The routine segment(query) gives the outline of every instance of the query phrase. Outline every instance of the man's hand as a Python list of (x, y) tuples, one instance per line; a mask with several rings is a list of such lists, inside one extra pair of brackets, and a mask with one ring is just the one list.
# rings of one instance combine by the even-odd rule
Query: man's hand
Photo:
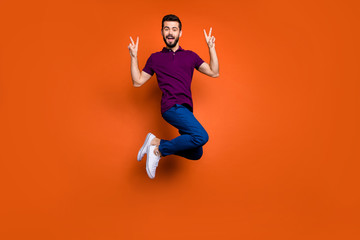
[(131, 56), (132, 57), (136, 58), (137, 56), (138, 47), (139, 37), (137, 37), (136, 45), (134, 42), (132, 38), (131, 39), (131, 35), (130, 37), (131, 42), (128, 46), (129, 51)]
[(209, 35), (207, 35), (205, 29), (204, 30), (205, 38), (208, 45), (209, 49), (211, 49), (215, 47), (215, 37), (213, 36), (211, 36), (212, 27), (211, 26), (209, 33)]

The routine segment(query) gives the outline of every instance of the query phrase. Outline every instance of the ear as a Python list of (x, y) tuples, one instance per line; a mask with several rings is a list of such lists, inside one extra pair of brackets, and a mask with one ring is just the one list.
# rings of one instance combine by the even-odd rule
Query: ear
[(181, 29), (179, 37), (183, 36), (182, 35), (182, 31)]

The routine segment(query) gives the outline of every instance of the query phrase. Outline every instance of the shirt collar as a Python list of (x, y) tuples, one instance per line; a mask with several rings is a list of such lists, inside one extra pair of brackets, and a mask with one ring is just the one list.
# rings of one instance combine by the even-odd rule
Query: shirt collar
[[(172, 50), (170, 49), (165, 48), (167, 47), (163, 47), (162, 52), (167, 52), (171, 51), (172, 53)], [(184, 50), (179, 44), (179, 48), (175, 51), (177, 52), (178, 51), (184, 51)]]

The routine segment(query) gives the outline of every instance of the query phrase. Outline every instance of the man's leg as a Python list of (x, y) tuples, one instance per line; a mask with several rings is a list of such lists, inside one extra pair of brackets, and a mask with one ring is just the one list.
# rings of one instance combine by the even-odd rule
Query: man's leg
[[(176, 152), (176, 153), (173, 154), (176, 155), (192, 160), (197, 160), (201, 158), (203, 154), (203, 150), (202, 146), (199, 147), (195, 148)], [(152, 144), (153, 145), (157, 145), (157, 149), (156, 147), (155, 152), (158, 156), (159, 153), (161, 157), (161, 154), (159, 150), (158, 151), (158, 146), (159, 146), (161, 141), (164, 143), (169, 140), (157, 139), (159, 138), (154, 138)], [(186, 134), (179, 130), (179, 132), (181, 135)]]
[(194, 116), (192, 112), (185, 107), (181, 105), (176, 104), (176, 105), (163, 114), (163, 118), (170, 124), (179, 129), (179, 132), (181, 135), (171, 140), (165, 140), (161, 139), (153, 140), (159, 142), (158, 151), (161, 155), (161, 156), (165, 156), (173, 154), (181, 156), (190, 159), (195, 160), (201, 157), (203, 152), (202, 147), (208, 140), (208, 134), (202, 126), (197, 120)]
[(202, 147), (198, 147), (198, 148), (187, 150), (181, 151), (174, 154), (180, 156), (181, 156), (188, 159), (193, 160), (198, 160), (202, 157), (203, 153), (203, 149)]
[[(203, 154), (203, 147), (201, 146), (193, 149), (191, 149), (180, 151), (175, 153), (175, 155), (181, 156), (188, 159), (193, 160), (197, 160), (201, 158)], [(180, 135), (187, 134), (180, 130), (179, 131)]]
[[(180, 151), (173, 154), (176, 155), (192, 160), (197, 160), (201, 158), (203, 154), (203, 149), (202, 147), (198, 147), (198, 148), (186, 150)], [(155, 145), (157, 146), (154, 150), (154, 153), (158, 156), (159, 156), (163, 157), (160, 152), (158, 147), (159, 147), (160, 143), (157, 143), (155, 141), (151, 143), (151, 145)], [(160, 142), (160, 139), (157, 138), (157, 139)], [(162, 140), (165, 141), (169, 141), (167, 140)]]

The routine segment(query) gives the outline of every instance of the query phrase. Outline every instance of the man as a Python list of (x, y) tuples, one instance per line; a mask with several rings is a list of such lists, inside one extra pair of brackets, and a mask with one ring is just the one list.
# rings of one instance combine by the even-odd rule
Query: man
[(212, 28), (210, 28), (209, 35), (204, 31), (206, 41), (209, 48), (210, 58), (210, 65), (205, 62), (194, 52), (190, 50), (184, 50), (179, 44), (179, 39), (182, 34), (182, 25), (180, 19), (176, 16), (171, 14), (163, 17), (161, 33), (166, 46), (161, 51), (153, 53), (148, 59), (141, 73), (138, 66), (137, 54), (138, 48), (139, 36), (135, 44), (132, 38), (130, 37), (131, 42), (128, 47), (131, 58), (131, 74), (134, 87), (140, 87), (149, 80), (154, 73), (156, 73), (158, 84), (162, 92), (161, 107), (161, 113), (163, 118), (170, 124), (177, 128), (181, 135), (171, 140), (159, 139), (151, 133), (147, 134), (145, 141), (138, 153), (137, 160), (140, 162), (146, 152), (147, 156), (146, 168), (148, 176), (152, 179), (155, 177), (155, 172), (160, 158), (173, 154), (189, 159), (194, 160), (200, 159), (203, 153), (202, 147), (208, 140), (208, 134), (202, 126), (193, 115), (193, 105), (191, 91), (191, 84), (194, 68), (202, 73), (215, 78), (219, 76), (219, 66), (215, 48), (215, 37), (211, 35)]

